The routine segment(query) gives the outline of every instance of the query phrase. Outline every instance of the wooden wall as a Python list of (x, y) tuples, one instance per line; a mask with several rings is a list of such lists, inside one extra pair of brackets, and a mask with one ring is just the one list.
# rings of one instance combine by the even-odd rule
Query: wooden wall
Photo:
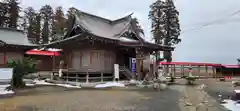
[(114, 64), (116, 63), (116, 55), (114, 51), (112, 50), (104, 50), (86, 49), (82, 49), (80, 50), (75, 50), (73, 51), (69, 54), (70, 58), (69, 57), (70, 63), (68, 64), (68, 68), (75, 69), (73, 70), (78, 70), (84, 72), (97, 72), (112, 73), (114, 68)]
[(22, 52), (4, 52), (0, 51), (0, 67), (6, 67), (6, 65), (7, 61), (18, 60), (22, 60), (24, 56), (24, 53)]

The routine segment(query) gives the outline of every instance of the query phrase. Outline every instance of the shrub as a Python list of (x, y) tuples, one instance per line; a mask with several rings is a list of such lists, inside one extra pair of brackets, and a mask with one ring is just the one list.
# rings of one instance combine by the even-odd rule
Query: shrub
[(23, 76), (26, 75), (30, 73), (34, 73), (36, 70), (36, 61), (33, 59), (29, 58), (25, 58), (21, 61), (21, 60), (8, 61), (8, 63), (7, 64), (9, 68), (13, 68), (13, 74), (11, 82), (11, 88), (21, 88), (25, 86), (25, 84), (22, 79), (23, 79)]

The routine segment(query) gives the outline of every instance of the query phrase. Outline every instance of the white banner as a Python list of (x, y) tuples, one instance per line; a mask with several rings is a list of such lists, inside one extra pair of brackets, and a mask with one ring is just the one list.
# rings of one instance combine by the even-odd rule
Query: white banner
[(119, 64), (114, 64), (114, 79), (119, 79)]
[(0, 68), (0, 82), (6, 82), (11, 80), (12, 78), (13, 72), (13, 68)]

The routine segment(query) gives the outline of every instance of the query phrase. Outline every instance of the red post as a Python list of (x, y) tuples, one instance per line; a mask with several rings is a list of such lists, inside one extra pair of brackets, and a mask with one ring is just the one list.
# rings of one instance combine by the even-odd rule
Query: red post
[(4, 52), (3, 59), (3, 63), (5, 66), (7, 62), (6, 59), (6, 53)]

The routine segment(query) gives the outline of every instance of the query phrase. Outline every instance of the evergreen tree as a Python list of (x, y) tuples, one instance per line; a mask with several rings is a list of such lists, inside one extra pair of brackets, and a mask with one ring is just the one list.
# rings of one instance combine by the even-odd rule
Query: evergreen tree
[(60, 37), (63, 37), (65, 30), (63, 30), (67, 27), (66, 24), (66, 19), (64, 15), (64, 13), (62, 9), (62, 7), (57, 7), (54, 15), (53, 30), (52, 29), (54, 36), (55, 37), (51, 40), (54, 41), (60, 39)]
[(6, 3), (8, 7), (7, 6), (8, 17), (7, 21), (6, 21), (9, 28), (16, 28), (18, 27), (18, 23), (20, 8), (19, 4), (20, 4), (18, 0), (4, 0)]
[(140, 25), (140, 24), (137, 18), (133, 18), (131, 21), (131, 23), (136, 31), (137, 34), (139, 34), (137, 35), (141, 37), (141, 34), (144, 35), (144, 31)]
[(67, 12), (67, 16), (68, 18), (72, 16), (73, 16), (74, 13), (77, 9), (74, 7), (70, 7)]
[(70, 33), (69, 33), (72, 29), (71, 30), (72, 26), (74, 17), (74, 13), (76, 9), (77, 10), (76, 8), (72, 7), (70, 8), (69, 8), (66, 15), (67, 15), (66, 25), (67, 29), (66, 33), (67, 31), (66, 35), (62, 38), (64, 39), (68, 37), (69, 37)]
[[(155, 43), (168, 46), (173, 46), (178, 43), (182, 41), (181, 40), (179, 37), (181, 29), (180, 31), (180, 29), (179, 18), (178, 20), (179, 13), (176, 9), (176, 8), (172, 0), (168, 0), (164, 1), (160, 0), (155, 1), (150, 7), (151, 9), (149, 13), (149, 18), (151, 19), (152, 23), (152, 28), (151, 32), (152, 32)], [(172, 56), (171, 52), (167, 51), (164, 51), (164, 59), (169, 62), (173, 61), (172, 60)]]
[(38, 44), (40, 39), (41, 23), (41, 18), (40, 14), (36, 12), (33, 8), (34, 7), (28, 7), (24, 12), (25, 14), (24, 19), (26, 19), (26, 26), (28, 38), (34, 39), (34, 43), (37, 43)]
[(6, 27), (6, 25), (7, 15), (6, 17), (8, 10), (8, 5), (6, 3), (0, 2), (0, 27)]
[(37, 14), (36, 12), (35, 19), (33, 27), (35, 34), (34, 32), (35, 39), (36, 37), (36, 42), (37, 44), (40, 43), (41, 27), (41, 16), (38, 12)]
[(42, 41), (44, 44), (49, 42), (49, 40), (50, 36), (54, 35), (52, 34), (52, 30), (53, 16), (54, 18), (53, 14), (54, 15), (52, 7), (50, 5), (46, 5), (44, 6), (40, 9), (40, 13), (44, 23), (43, 22), (43, 27), (41, 31), (41, 35)]
[(24, 12), (25, 14), (24, 19), (25, 17), (27, 24), (26, 22), (27, 28), (27, 32), (28, 38), (34, 38), (34, 31), (33, 27), (35, 20), (36, 13), (34, 9), (32, 8), (34, 7), (28, 7)]

